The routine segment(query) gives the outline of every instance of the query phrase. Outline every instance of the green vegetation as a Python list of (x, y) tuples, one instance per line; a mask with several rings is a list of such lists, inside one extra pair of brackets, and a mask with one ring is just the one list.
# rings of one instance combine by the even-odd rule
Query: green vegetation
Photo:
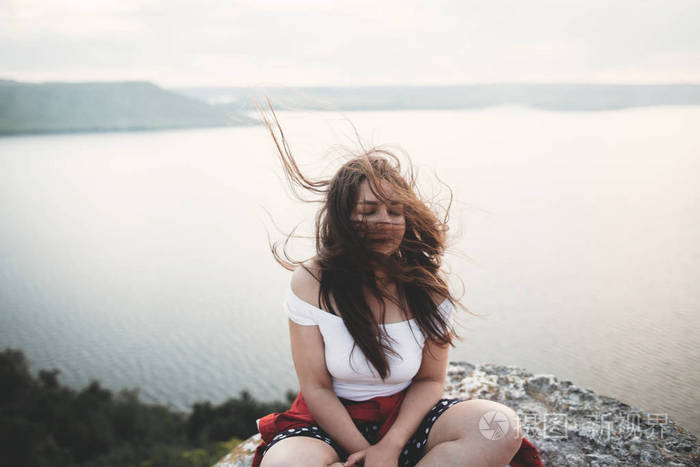
[(242, 391), (239, 396), (216, 406), (208, 402), (195, 404), (190, 414), (181, 413), (160, 405), (147, 404), (139, 401), (138, 390), (123, 390), (115, 394), (103, 388), (96, 380), (78, 392), (58, 383), (58, 370), (41, 370), (36, 378), (30, 374), (28, 362), (21, 350), (7, 349), (0, 353), (0, 458), (4, 466), (91, 466), (182, 467), (210, 466), (233, 448), (239, 441), (257, 433), (255, 420), (268, 413), (284, 411), (289, 408), (296, 394), (288, 390), (286, 402), (259, 402), (246, 391)]

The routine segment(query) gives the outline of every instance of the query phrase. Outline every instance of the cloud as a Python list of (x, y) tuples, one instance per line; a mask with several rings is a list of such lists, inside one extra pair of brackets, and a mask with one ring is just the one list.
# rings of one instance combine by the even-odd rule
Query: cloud
[(540, 81), (592, 81), (615, 78), (616, 82), (700, 81), (700, 36), (695, 32), (700, 21), (700, 4), (690, 1), (630, 0), (608, 1), (510, 0), (447, 2), (394, 1), (249, 0), (236, 2), (171, 0), (167, 2), (22, 0), (6, 2), (0, 21), (0, 76), (21, 79), (111, 79), (148, 79), (167, 86), (198, 85), (245, 85), (266, 82), (294, 85), (451, 84), (475, 82)]

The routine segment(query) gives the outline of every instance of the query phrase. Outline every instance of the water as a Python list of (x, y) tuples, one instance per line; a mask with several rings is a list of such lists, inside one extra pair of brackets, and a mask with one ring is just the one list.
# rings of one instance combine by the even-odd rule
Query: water
[[(489, 316), (483, 319), (461, 316), (463, 341), (451, 352), (450, 359), (518, 365), (536, 373), (548, 373), (653, 412), (664, 413), (700, 435), (700, 350), (697, 337), (700, 333), (700, 189), (696, 182), (700, 167), (700, 107), (665, 107), (603, 112), (549, 112), (506, 107), (463, 111), (356, 112), (347, 114), (367, 143), (400, 145), (417, 164), (424, 195), (446, 201), (450, 193), (436, 181), (433, 172), (454, 190), (450, 233), (455, 249), (445, 260), (454, 275), (450, 283), (471, 310)], [(266, 227), (273, 239), (282, 239), (265, 211), (287, 233), (300, 221), (299, 233), (310, 234), (317, 204), (300, 204), (287, 193), (270, 138), (261, 126), (152, 132), (37, 136), (0, 138), (0, 347), (23, 348), (35, 369), (59, 367), (63, 382), (80, 388), (96, 377), (109, 388), (140, 387), (143, 399), (186, 409), (196, 400), (222, 401), (246, 388), (261, 399), (282, 398), (285, 390), (297, 386), (281, 304), (290, 273), (278, 266), (268, 251)], [(279, 114), (302, 169), (313, 175), (332, 171), (338, 151), (325, 152), (335, 144), (352, 144), (353, 132), (340, 113), (283, 113)], [(293, 243), (291, 253), (303, 259), (312, 254), (312, 242), (304, 240)]]

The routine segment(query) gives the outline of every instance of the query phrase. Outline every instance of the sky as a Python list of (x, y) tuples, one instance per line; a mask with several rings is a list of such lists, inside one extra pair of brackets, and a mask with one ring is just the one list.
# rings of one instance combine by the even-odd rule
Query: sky
[(700, 0), (491, 0), (425, 1), (401, 0), (304, 1), (264, 0), (227, 1), (43, 0), (0, 0), (0, 78), (24, 81), (93, 81), (148, 80), (164, 87), (213, 86), (360, 86), (383, 85), (447, 85), (481, 83), (700, 83)]

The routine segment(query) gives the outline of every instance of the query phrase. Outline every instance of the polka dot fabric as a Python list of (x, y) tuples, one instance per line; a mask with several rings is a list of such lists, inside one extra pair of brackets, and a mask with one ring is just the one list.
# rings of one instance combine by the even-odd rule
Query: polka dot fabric
[(399, 457), (398, 466), (414, 466), (421, 458), (422, 451), (427, 442), (428, 435), (433, 425), (439, 416), (450, 407), (463, 400), (460, 399), (441, 399), (427, 414), (416, 431), (404, 447), (404, 449)]
[[(398, 465), (402, 467), (407, 466), (414, 466), (421, 458), (422, 450), (427, 443), (427, 439), (431, 428), (440, 415), (450, 407), (463, 400), (461, 399), (442, 399), (433, 406), (424, 418), (416, 431), (405, 445), (398, 459)], [(317, 425), (298, 428), (292, 428), (277, 434), (267, 446), (263, 454), (272, 446), (283, 439), (294, 436), (301, 436), (314, 437), (327, 443), (334, 448), (341, 460), (345, 461), (349, 455), (342, 447)], [(363, 434), (370, 444), (376, 444), (379, 424), (369, 423), (357, 424), (359, 431)]]

